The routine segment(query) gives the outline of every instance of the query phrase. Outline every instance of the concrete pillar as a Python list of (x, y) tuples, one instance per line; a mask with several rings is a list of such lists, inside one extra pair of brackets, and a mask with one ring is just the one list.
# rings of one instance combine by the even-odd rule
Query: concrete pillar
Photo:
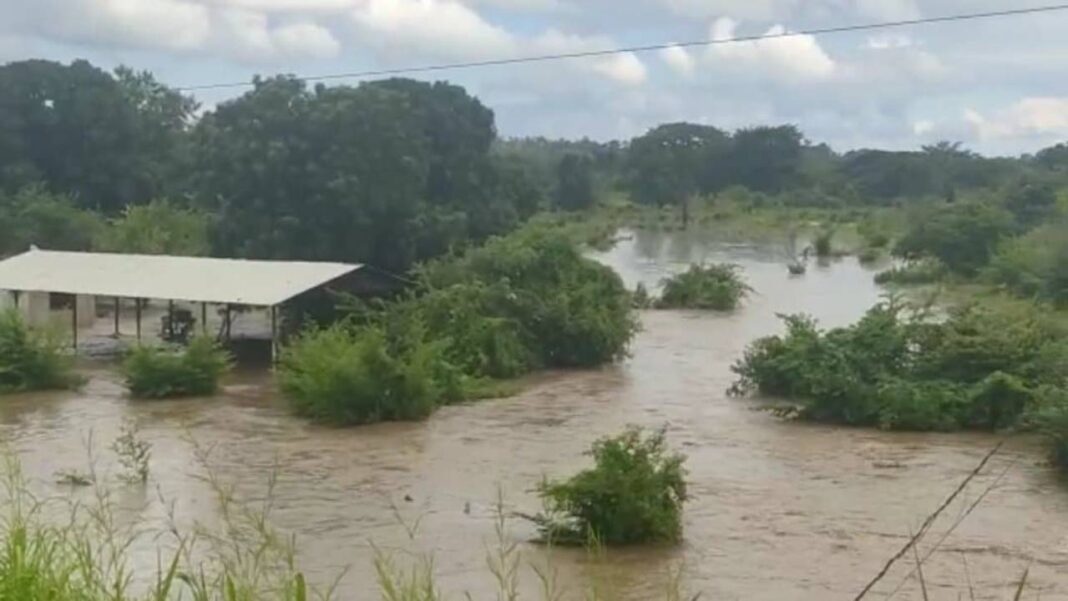
[(96, 300), (95, 296), (89, 295), (77, 295), (75, 301), (77, 304), (77, 326), (82, 329), (91, 327), (95, 323), (96, 317)]
[(51, 315), (50, 298), (50, 294), (46, 292), (24, 292), (20, 294), (19, 304), (19, 308), (26, 323), (36, 326), (45, 326), (49, 324)]

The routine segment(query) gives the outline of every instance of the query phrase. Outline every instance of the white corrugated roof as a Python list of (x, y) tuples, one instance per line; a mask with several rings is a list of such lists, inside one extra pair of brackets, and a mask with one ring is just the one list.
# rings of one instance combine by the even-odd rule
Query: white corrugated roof
[(362, 265), (318, 262), (266, 261), (168, 256), (47, 251), (34, 249), (0, 262), (0, 290), (50, 292), (131, 298), (157, 299), (264, 306), (277, 305), (306, 291), (315, 288), (361, 268)]

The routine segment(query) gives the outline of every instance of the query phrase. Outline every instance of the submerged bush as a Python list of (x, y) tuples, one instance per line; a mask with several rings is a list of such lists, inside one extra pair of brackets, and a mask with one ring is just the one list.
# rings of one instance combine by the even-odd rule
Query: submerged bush
[(319, 421), (340, 425), (366, 424), (382, 421), (415, 420), (427, 417), (442, 403), (457, 400), (462, 395), (459, 374), (444, 358), (442, 345), (411, 339), (389, 343), (384, 332), (378, 327), (352, 328), (342, 323), (326, 329), (307, 331), (284, 351), (278, 371), (279, 384), (295, 414)]
[(684, 464), (685, 456), (668, 451), (664, 430), (648, 433), (633, 426), (619, 436), (602, 439), (593, 444), (590, 454), (596, 465), (562, 482), (542, 482), (539, 493), (547, 505), (549, 515), (545, 519), (542, 526), (544, 536), (555, 542), (586, 544), (590, 539), (606, 544), (626, 544), (656, 542), (677, 542), (682, 536), (681, 508), (687, 499)]
[(800, 403), (803, 416), (815, 420), (907, 430), (951, 430), (961, 428), (1002, 428), (1012, 426), (1033, 406), (1037, 389), (1062, 386), (1068, 381), (1068, 346), (1062, 333), (1034, 309), (1018, 312), (975, 305), (953, 310), (944, 321), (933, 321), (894, 302), (878, 304), (854, 325), (822, 332), (811, 319), (801, 316), (786, 316), (787, 334), (756, 340), (733, 369), (739, 378), (732, 388), (734, 394), (758, 393), (791, 399)]
[(744, 280), (737, 265), (725, 264), (714, 264), (710, 265), (693, 265), (686, 271), (664, 280), (662, 294), (657, 303), (657, 308), (672, 309), (706, 309), (724, 311), (735, 309), (739, 304), (752, 290)]
[(231, 367), (229, 355), (208, 338), (196, 338), (188, 346), (180, 351), (145, 346), (134, 349), (124, 362), (123, 369), (128, 389), (134, 398), (149, 399), (160, 399), (210, 395), (217, 391), (220, 379)]
[(5, 393), (70, 388), (79, 382), (73, 371), (73, 358), (64, 352), (62, 340), (49, 330), (30, 327), (16, 310), (0, 310), (0, 393)]
[(813, 241), (813, 249), (817, 257), (825, 258), (830, 257), (834, 254), (833, 244), (834, 230), (829, 228), (825, 228), (816, 235)]

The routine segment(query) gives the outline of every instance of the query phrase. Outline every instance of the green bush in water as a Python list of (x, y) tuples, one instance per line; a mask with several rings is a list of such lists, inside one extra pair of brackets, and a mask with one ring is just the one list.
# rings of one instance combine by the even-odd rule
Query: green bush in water
[(131, 352), (122, 366), (127, 386), (133, 398), (148, 399), (160, 399), (210, 395), (218, 391), (219, 381), (231, 368), (230, 356), (210, 339), (201, 337), (193, 340), (186, 348), (176, 352), (170, 349), (150, 347), (138, 347)]
[(372, 326), (354, 328), (342, 323), (328, 328), (307, 331), (283, 352), (278, 374), (280, 387), (296, 414), (318, 421), (338, 425), (352, 425), (389, 421), (416, 420), (426, 418), (441, 404), (458, 400), (462, 397), (461, 373), (444, 358), (443, 343), (427, 343), (414, 330), (402, 339), (389, 340), (381, 328)]
[(657, 308), (670, 309), (696, 309), (726, 311), (735, 309), (739, 304), (752, 290), (742, 278), (739, 266), (728, 264), (692, 265), (687, 271), (664, 280), (662, 294), (657, 303)]
[(73, 372), (73, 358), (64, 352), (62, 340), (50, 330), (31, 328), (16, 310), (0, 310), (0, 393), (6, 393), (71, 388), (81, 381)]
[(833, 245), (834, 230), (828, 228), (819, 232), (814, 239), (813, 244), (813, 249), (817, 257), (825, 258), (832, 256), (834, 252)]
[(562, 482), (542, 482), (538, 492), (547, 504), (548, 514), (542, 523), (543, 535), (554, 542), (584, 544), (591, 540), (610, 545), (678, 541), (682, 534), (682, 507), (687, 498), (683, 455), (669, 452), (663, 430), (648, 434), (639, 428), (630, 427), (622, 435), (601, 439), (594, 444), (590, 453), (596, 465)]
[(1068, 346), (1062, 333), (1033, 308), (1028, 313), (977, 306), (954, 309), (944, 321), (933, 321), (920, 314), (905, 314), (905, 307), (892, 301), (875, 306), (857, 324), (824, 332), (812, 320), (803, 316), (786, 316), (787, 334), (756, 340), (733, 369), (739, 378), (730, 391), (736, 394), (758, 393), (795, 400), (802, 406), (802, 416), (813, 420), (911, 430), (949, 430), (961, 428), (1000, 428), (1012, 426), (1033, 406), (1037, 390), (1068, 384)]

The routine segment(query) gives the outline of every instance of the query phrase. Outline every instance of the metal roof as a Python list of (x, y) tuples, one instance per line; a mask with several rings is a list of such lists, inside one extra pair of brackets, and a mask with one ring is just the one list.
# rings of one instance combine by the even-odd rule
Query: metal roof
[(320, 286), (359, 269), (363, 265), (317, 262), (271, 261), (101, 253), (63, 252), (34, 249), (0, 262), (0, 290), (48, 292), (131, 298), (157, 299), (264, 306), (277, 305), (306, 291)]

